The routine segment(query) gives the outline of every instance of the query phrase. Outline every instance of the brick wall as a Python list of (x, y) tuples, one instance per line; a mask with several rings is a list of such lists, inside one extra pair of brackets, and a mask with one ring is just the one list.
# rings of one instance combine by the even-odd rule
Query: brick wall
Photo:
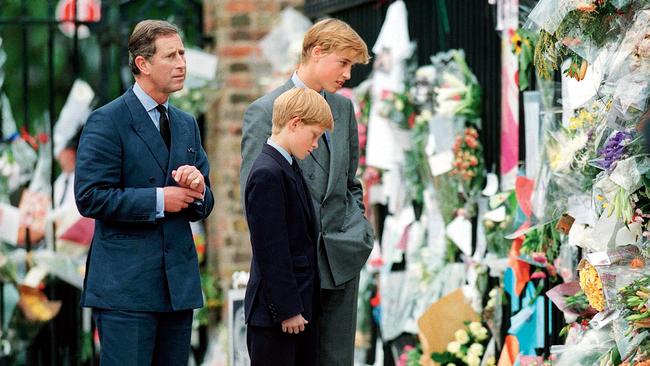
[(243, 113), (248, 104), (264, 93), (263, 88), (256, 83), (258, 77), (254, 71), (264, 62), (256, 46), (258, 41), (266, 34), (279, 19), (280, 10), (289, 5), (301, 11), (304, 0), (204, 0), (205, 16), (205, 33), (214, 37), (213, 51), (219, 58), (219, 78), (220, 82), (219, 97), (206, 114), (206, 132), (204, 137), (211, 166), (211, 175), (212, 187), (215, 194), (215, 207), (208, 220), (207, 231), (208, 256), (210, 268), (219, 274), (224, 287), (229, 286), (231, 273), (237, 270), (248, 270), (251, 253), (247, 227), (240, 204), (239, 169), (241, 161), (240, 148)]

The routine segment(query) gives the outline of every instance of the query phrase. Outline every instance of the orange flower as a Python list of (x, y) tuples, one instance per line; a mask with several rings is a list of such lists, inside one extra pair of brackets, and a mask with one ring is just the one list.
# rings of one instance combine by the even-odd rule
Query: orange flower
[(596, 9), (596, 5), (592, 3), (581, 3), (577, 5), (576, 9), (579, 11), (586, 12), (590, 13), (595, 11)]
[(636, 258), (635, 258), (631, 261), (630, 266), (632, 268), (643, 268), (645, 265), (645, 263), (643, 259), (638, 257)]

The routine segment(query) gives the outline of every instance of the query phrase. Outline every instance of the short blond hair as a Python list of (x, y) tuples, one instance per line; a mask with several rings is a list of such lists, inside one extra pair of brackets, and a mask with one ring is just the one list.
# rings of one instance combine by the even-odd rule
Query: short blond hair
[(333, 128), (333, 117), (329, 106), (324, 97), (314, 90), (307, 88), (296, 88), (286, 91), (276, 98), (273, 105), (272, 126), (272, 133), (276, 134), (280, 132), (292, 118), (299, 117), (301, 121), (304, 125), (317, 125), (323, 128), (331, 131)]
[(353, 51), (356, 55), (353, 63), (367, 64), (370, 59), (367, 46), (360, 36), (346, 23), (338, 19), (329, 18), (320, 21), (313, 25), (306, 33), (304, 37), (301, 58), (301, 63), (305, 64), (309, 61), (311, 52), (314, 47), (320, 46), (325, 54), (344, 51)]

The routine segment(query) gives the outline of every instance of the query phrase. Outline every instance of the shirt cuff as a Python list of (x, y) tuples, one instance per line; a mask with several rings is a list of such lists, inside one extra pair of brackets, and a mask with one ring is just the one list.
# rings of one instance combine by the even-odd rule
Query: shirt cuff
[(203, 204), (204, 200), (205, 196), (205, 194), (207, 190), (207, 186), (205, 185), (204, 184), (204, 189), (203, 196), (204, 198), (195, 200), (196, 201), (192, 202), (198, 206), (204, 205)]
[(164, 216), (164, 193), (163, 188), (158, 187), (157, 189), (156, 187), (156, 218), (163, 218)]

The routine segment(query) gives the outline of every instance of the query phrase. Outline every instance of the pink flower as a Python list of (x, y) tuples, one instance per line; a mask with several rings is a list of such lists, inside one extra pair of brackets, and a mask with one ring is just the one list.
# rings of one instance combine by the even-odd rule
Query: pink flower
[(548, 262), (546, 256), (546, 254), (541, 252), (536, 252), (532, 253), (532, 258), (534, 261), (542, 264), (546, 264)]
[(533, 279), (545, 279), (547, 277), (545, 273), (541, 271), (537, 271), (533, 273), (530, 278)]

